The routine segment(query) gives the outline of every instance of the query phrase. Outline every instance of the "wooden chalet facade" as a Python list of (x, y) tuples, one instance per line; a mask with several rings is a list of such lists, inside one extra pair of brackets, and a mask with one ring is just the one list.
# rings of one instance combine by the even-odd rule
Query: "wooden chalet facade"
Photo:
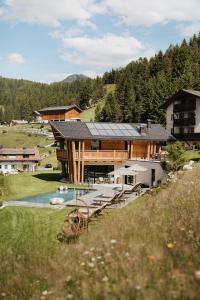
[(35, 118), (38, 122), (44, 123), (48, 123), (50, 121), (61, 121), (76, 120), (80, 120), (80, 112), (82, 111), (79, 107), (74, 104), (75, 105), (65, 106), (50, 107), (44, 108), (34, 112)]
[(126, 164), (126, 160), (143, 159), (148, 160), (159, 155), (162, 144), (168, 141), (173, 141), (174, 139), (164, 128), (157, 124), (131, 124), (109, 123), (96, 123), (74, 122), (50, 122), (55, 139), (59, 146), (57, 149), (57, 159), (62, 163), (62, 173), (72, 183), (86, 182), (90, 177), (94, 179)]

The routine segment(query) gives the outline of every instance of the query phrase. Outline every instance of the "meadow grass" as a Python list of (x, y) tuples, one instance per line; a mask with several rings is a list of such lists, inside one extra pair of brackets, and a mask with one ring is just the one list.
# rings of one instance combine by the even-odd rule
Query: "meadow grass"
[(200, 268), (200, 219), (199, 215), (200, 205), (200, 166), (196, 165), (192, 172), (185, 173), (174, 183), (164, 186), (153, 193), (142, 197), (126, 207), (118, 210), (104, 210), (104, 214), (89, 224), (89, 231), (81, 236), (78, 242), (74, 244), (60, 244), (55, 237), (60, 230), (66, 210), (57, 210), (13, 208), (6, 208), (0, 211), (0, 295), (5, 292), (7, 299), (78, 299), (82, 300), (95, 299), (137, 299), (141, 300), (172, 299), (198, 299), (200, 292), (200, 276), (198, 272)]

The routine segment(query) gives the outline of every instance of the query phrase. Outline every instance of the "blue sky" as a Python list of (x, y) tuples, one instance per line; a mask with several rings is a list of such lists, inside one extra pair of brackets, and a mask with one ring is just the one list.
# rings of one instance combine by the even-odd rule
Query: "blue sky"
[(124, 66), (129, 62), (145, 56), (149, 57), (155, 54), (160, 49), (165, 50), (169, 45), (181, 42), (184, 37), (188, 38), (194, 34), (200, 32), (200, 0), (194, 0), (187, 1), (179, 0), (99, 0), (0, 0), (0, 38), (1, 42), (0, 53), (0, 76), (25, 79), (44, 82), (52, 82), (62, 80), (68, 75), (74, 73), (81, 73), (93, 77), (100, 75), (112, 68), (116, 68)]

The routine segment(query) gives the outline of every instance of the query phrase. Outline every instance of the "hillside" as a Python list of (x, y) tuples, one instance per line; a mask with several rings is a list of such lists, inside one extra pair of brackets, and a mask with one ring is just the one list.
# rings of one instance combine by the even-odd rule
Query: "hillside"
[(123, 209), (105, 212), (102, 216), (89, 224), (89, 232), (83, 235), (78, 243), (72, 244), (60, 244), (56, 239), (67, 210), (56, 210), (9, 208), (0, 210), (0, 240), (0, 294), (6, 295), (7, 299), (50, 299), (77, 299), (84, 300), (93, 299), (132, 299), (145, 300), (198, 299), (200, 291), (200, 260), (199, 256), (200, 246), (200, 221), (199, 217), (200, 201), (199, 195), (200, 191), (199, 179), (200, 167), (198, 164), (192, 171), (185, 174), (175, 182), (157, 189), (150, 195), (145, 195)]
[(144, 122), (149, 118), (156, 123), (165, 123), (165, 114), (159, 107), (165, 100), (180, 89), (187, 88), (200, 89), (200, 37), (195, 35), (188, 41), (184, 40), (180, 45), (171, 46), (164, 52), (160, 51), (154, 56), (149, 59), (144, 58), (131, 62), (124, 68), (108, 71), (100, 78), (74, 81), (70, 83), (57, 83), (49, 85), (23, 80), (18, 80), (8, 79), (0, 77), (0, 121), (8, 121), (12, 119), (31, 119), (33, 111), (41, 108), (47, 106), (66, 105), (74, 103), (81, 107), (83, 110), (89, 107), (94, 107), (104, 96), (104, 87), (108, 84), (116, 84), (116, 92), (106, 100), (103, 107), (99, 106), (97, 119), (100, 121), (129, 122)]

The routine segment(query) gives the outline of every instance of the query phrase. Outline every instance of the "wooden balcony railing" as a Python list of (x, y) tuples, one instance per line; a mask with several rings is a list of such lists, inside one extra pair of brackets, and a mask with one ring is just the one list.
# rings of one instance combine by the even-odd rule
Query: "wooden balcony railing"
[[(124, 150), (87, 150), (83, 152), (81, 150), (80, 155), (80, 159), (83, 160), (81, 159), (92, 161), (124, 161), (128, 159), (128, 151)], [(58, 160), (66, 160), (68, 159), (66, 150), (62, 150), (58, 149), (56, 151)], [(75, 160), (78, 160), (78, 151), (76, 151), (75, 154)]]

